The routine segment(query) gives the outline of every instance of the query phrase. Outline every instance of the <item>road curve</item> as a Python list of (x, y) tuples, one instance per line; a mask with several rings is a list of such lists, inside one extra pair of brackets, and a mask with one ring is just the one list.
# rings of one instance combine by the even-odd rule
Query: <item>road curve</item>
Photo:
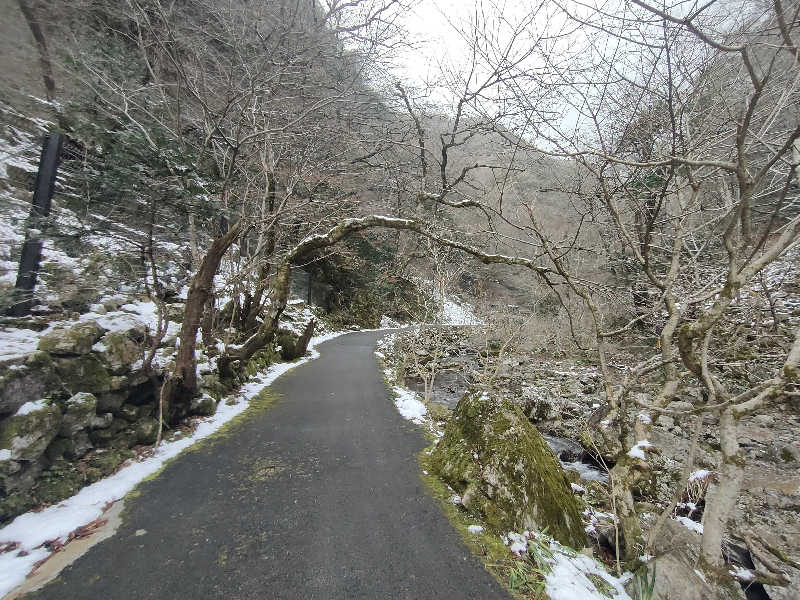
[(126, 518), (114, 537), (100, 543), (62, 572), (58, 579), (25, 598), (86, 600), (207, 598), (242, 599), (492, 599), (509, 597), (468, 550), (421, 483), (415, 454), (427, 444), (418, 430), (399, 416), (390, 401), (373, 354), (380, 331), (348, 334), (319, 346), (321, 357), (280, 377), (271, 388), (281, 399), (267, 411), (253, 411), (233, 435), (221, 438), (171, 462), (160, 476), (139, 486), (139, 495), (126, 501)]

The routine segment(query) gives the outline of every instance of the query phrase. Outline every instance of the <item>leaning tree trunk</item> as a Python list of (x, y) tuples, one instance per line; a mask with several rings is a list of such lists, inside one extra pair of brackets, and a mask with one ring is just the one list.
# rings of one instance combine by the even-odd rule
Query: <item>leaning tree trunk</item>
[(285, 308), (288, 299), (290, 271), (293, 266), (300, 263), (315, 251), (332, 246), (353, 233), (373, 228), (381, 228), (409, 230), (430, 238), (440, 244), (460, 250), (475, 257), (485, 264), (505, 264), (523, 266), (542, 276), (554, 273), (551, 269), (539, 266), (536, 262), (525, 258), (485, 253), (481, 250), (460, 242), (440, 237), (432, 233), (420, 222), (415, 220), (394, 218), (376, 215), (366, 217), (346, 219), (342, 221), (325, 234), (308, 237), (287, 253), (278, 266), (269, 296), (270, 301), (264, 321), (255, 333), (239, 349), (229, 349), (228, 353), (219, 357), (217, 362), (220, 375), (226, 378), (232, 377), (236, 373), (233, 365), (237, 362), (242, 366), (259, 350), (271, 342), (277, 332), (279, 319)]
[(724, 563), (721, 551), (723, 537), (725, 533), (727, 519), (735, 507), (739, 494), (744, 474), (744, 459), (737, 438), (737, 420), (732, 407), (728, 406), (723, 409), (720, 415), (720, 439), (721, 455), (717, 481), (709, 490), (703, 517), (703, 534), (701, 550), (701, 561), (714, 570), (722, 569)]
[(180, 416), (181, 408), (197, 393), (196, 355), (195, 357), (196, 337), (206, 305), (210, 297), (214, 278), (224, 255), (236, 238), (241, 228), (241, 220), (225, 234), (215, 240), (203, 258), (198, 270), (192, 279), (185, 306), (175, 367), (172, 375), (167, 382), (168, 389), (164, 395), (168, 404), (171, 421)]

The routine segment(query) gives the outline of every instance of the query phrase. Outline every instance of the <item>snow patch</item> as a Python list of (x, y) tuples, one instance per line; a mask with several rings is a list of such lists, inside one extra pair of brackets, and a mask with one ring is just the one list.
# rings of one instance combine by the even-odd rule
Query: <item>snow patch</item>
[(13, 359), (22, 357), (35, 351), (38, 344), (41, 333), (33, 330), (25, 329), (4, 328), (6, 329), (0, 329), (0, 361)]
[(636, 458), (640, 459), (645, 460), (645, 450), (654, 447), (648, 440), (639, 440), (627, 453), (627, 455), (632, 458)]
[(394, 386), (394, 391), (397, 397), (395, 401), (395, 405), (397, 409), (404, 418), (418, 424), (423, 424), (425, 415), (427, 414), (427, 409), (424, 404), (416, 398), (416, 394), (412, 391), (398, 386)]
[(479, 325), (483, 322), (476, 317), (470, 305), (465, 303), (459, 304), (451, 300), (444, 300), (442, 310), (442, 323), (449, 325)]
[(683, 516), (678, 516), (680, 517), (675, 517), (675, 520), (681, 523), (686, 527), (691, 530), (697, 533), (702, 535), (704, 531), (704, 528), (702, 524), (694, 521), (687, 517)]
[(688, 480), (689, 482), (702, 481), (707, 479), (711, 473), (709, 470), (704, 469), (700, 469), (692, 472), (690, 475)]
[(624, 584), (630, 580), (630, 574), (626, 574), (619, 578), (612, 576), (596, 561), (585, 555), (573, 552), (554, 541), (549, 546), (553, 554), (549, 572), (545, 578), (545, 591), (550, 600), (608, 600), (608, 596), (599, 591), (589, 576), (598, 577), (610, 585), (613, 600), (631, 600), (624, 588)]
[(526, 531), (521, 534), (514, 532), (508, 532), (503, 539), (503, 543), (508, 546), (511, 552), (518, 556), (527, 551), (529, 531)]
[(707, 583), (707, 581), (703, 573), (700, 571), (696, 569), (694, 571), (697, 576), (705, 583)]
[(15, 414), (15, 416), (21, 416), (29, 414), (33, 412), (39, 411), (47, 406), (46, 401), (42, 399), (37, 401), (31, 401), (27, 402), (20, 407)]
[(734, 569), (729, 570), (729, 573), (738, 580), (747, 582), (755, 580), (755, 574), (751, 571), (740, 566), (735, 566)]
[(467, 527), (470, 534), (476, 535), (482, 533), (484, 529), (483, 526), (477, 525), (471, 525)]

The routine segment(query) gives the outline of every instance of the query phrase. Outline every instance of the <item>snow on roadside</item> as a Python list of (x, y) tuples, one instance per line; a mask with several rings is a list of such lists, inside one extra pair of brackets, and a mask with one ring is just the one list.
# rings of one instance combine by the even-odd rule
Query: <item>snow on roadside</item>
[(310, 355), (292, 363), (279, 363), (258, 374), (231, 396), (221, 399), (214, 415), (200, 420), (194, 432), (189, 436), (163, 443), (148, 457), (128, 462), (117, 473), (84, 488), (75, 495), (57, 504), (38, 512), (29, 512), (19, 516), (0, 530), (0, 545), (18, 543), (15, 550), (0, 554), (0, 599), (23, 582), (36, 563), (47, 557), (52, 552), (41, 545), (48, 541), (58, 540), (63, 543), (74, 530), (101, 517), (107, 505), (122, 498), (144, 479), (159, 470), (165, 462), (200, 440), (210, 435), (248, 408), (252, 399), (284, 373), (295, 367), (318, 357), (319, 353), (314, 346), (348, 332), (333, 332), (312, 338), (309, 344)]
[(630, 579), (630, 575), (624, 575), (620, 578), (615, 577), (607, 572), (601, 564), (586, 555), (569, 551), (556, 542), (551, 542), (550, 548), (553, 553), (553, 557), (549, 572), (545, 578), (545, 589), (550, 600), (608, 600), (609, 596), (600, 592), (589, 576), (599, 577), (610, 586), (613, 600), (631, 600), (624, 588), (624, 584)]
[[(577, 552), (559, 543), (548, 536), (540, 533), (526, 531), (521, 534), (510, 532), (501, 538), (510, 551), (519, 556), (527, 553), (529, 541), (545, 548), (545, 560), (548, 565), (539, 565), (545, 576), (545, 592), (550, 600), (631, 600), (623, 586), (633, 577), (629, 572), (620, 577), (616, 577), (607, 572), (603, 565), (589, 556)], [(600, 591), (590, 577), (602, 579), (608, 586), (609, 595)]]
[(397, 333), (391, 333), (378, 340), (375, 356), (384, 364), (383, 372), (387, 382), (392, 388), (395, 406), (402, 417), (426, 428), (434, 437), (434, 443), (438, 443), (439, 439), (443, 437), (444, 433), (440, 427), (441, 423), (434, 420), (428, 412), (427, 406), (419, 398), (417, 393), (399, 384), (396, 373), (390, 364), (394, 351), (394, 346), (397, 339)]
[(427, 411), (425, 404), (417, 399), (415, 392), (395, 385), (393, 389), (396, 396), (395, 405), (403, 418), (418, 424), (424, 424)]

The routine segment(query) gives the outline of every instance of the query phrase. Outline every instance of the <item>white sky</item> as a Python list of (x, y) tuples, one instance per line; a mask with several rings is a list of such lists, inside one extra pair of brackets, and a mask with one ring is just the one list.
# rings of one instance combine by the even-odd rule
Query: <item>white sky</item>
[(474, 10), (474, 0), (422, 0), (408, 15), (405, 20), (408, 29), (411, 35), (409, 40), (417, 45), (417, 51), (404, 53), (401, 60), (403, 74), (411, 83), (418, 84), (436, 71), (436, 61), (453, 57), (464, 51), (464, 46), (457, 34), (448, 22), (448, 18), (455, 21), (466, 19)]

